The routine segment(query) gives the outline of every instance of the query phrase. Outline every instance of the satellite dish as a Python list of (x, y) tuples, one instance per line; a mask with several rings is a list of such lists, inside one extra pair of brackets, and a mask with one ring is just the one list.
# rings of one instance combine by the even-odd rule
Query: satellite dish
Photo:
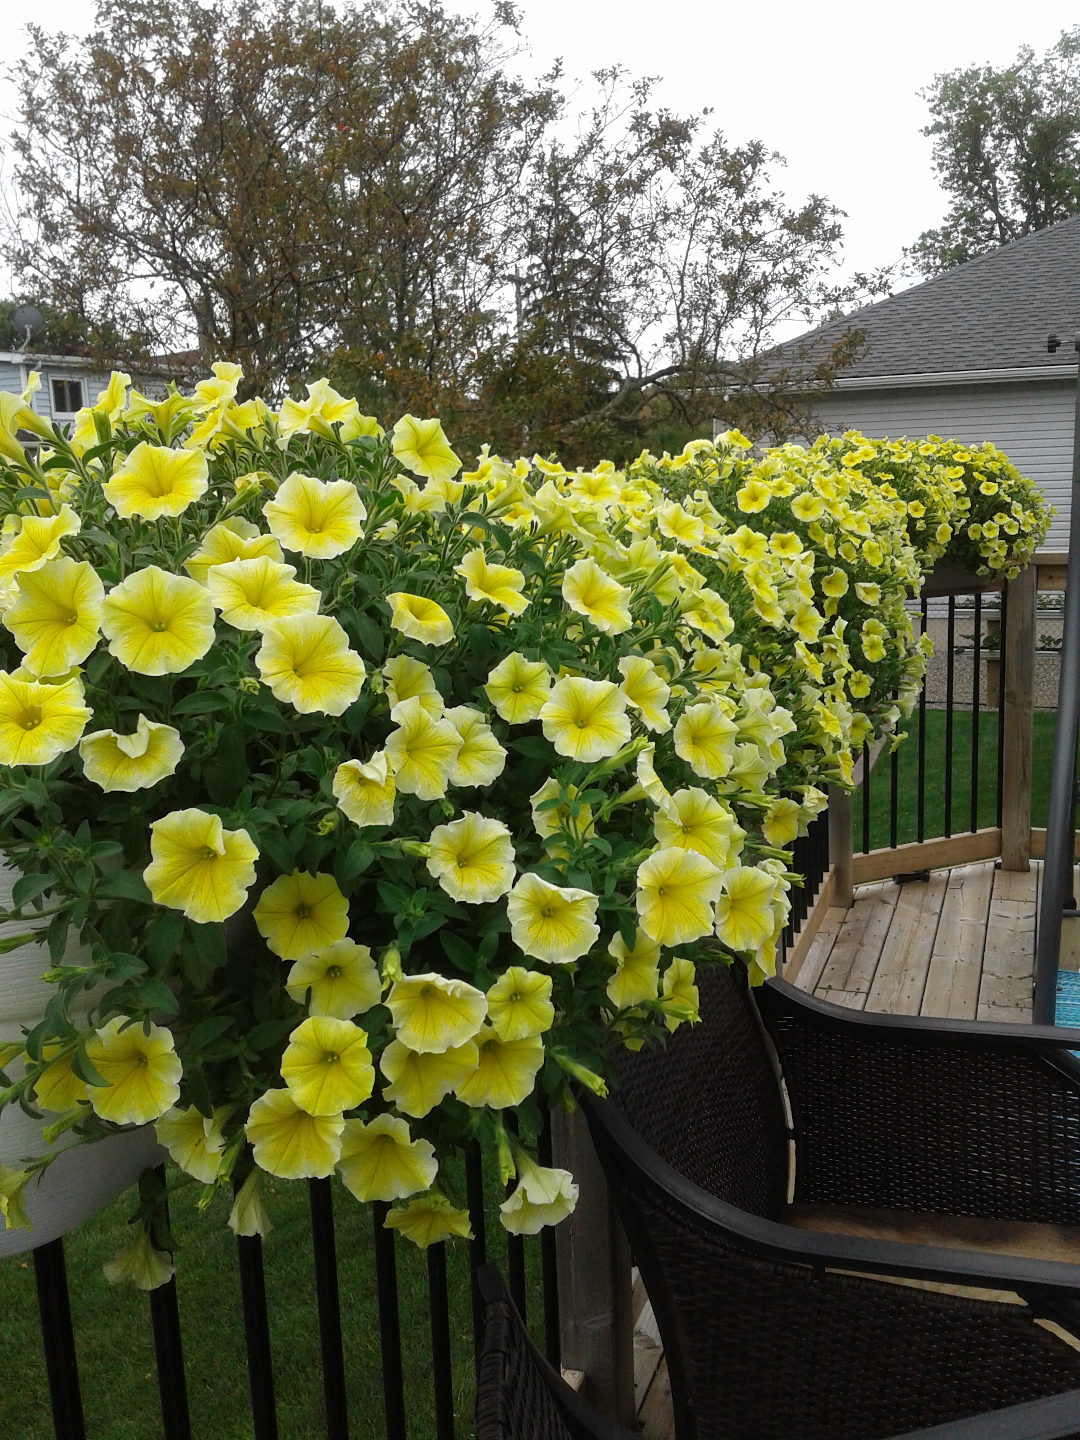
[(43, 330), (45, 322), (41, 311), (31, 303), (17, 306), (12, 315), (12, 321), (17, 334), (21, 337), (20, 349), (25, 350), (33, 339)]

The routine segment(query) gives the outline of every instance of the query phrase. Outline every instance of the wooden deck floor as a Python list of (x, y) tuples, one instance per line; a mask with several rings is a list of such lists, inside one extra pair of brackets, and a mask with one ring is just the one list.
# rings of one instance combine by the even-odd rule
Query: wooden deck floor
[[(1034, 949), (1042, 865), (1034, 860), (1028, 873), (1006, 872), (992, 861), (932, 872), (928, 880), (889, 881), (857, 887), (852, 910), (829, 909), (794, 983), (823, 999), (852, 1008), (902, 1014), (1021, 1023), (1031, 1020)], [(652, 1310), (639, 1283), (635, 1287), (635, 1383), (638, 1418), (644, 1440), (673, 1440), (673, 1421), (667, 1370)]]
[(1030, 1021), (1035, 933), (1042, 864), (1035, 860), (1027, 873), (1007, 872), (988, 861), (931, 873), (928, 880), (890, 881), (857, 887), (852, 910), (828, 910), (795, 983), (823, 999), (849, 1007), (891, 1013), (1018, 1023)]

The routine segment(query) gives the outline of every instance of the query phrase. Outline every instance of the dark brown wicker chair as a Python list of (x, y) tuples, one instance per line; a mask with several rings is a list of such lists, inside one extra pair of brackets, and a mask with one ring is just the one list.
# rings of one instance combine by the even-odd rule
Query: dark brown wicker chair
[(534, 1347), (496, 1267), (487, 1264), (478, 1270), (478, 1280), (485, 1304), (483, 1348), (479, 1359), (476, 1396), (476, 1440), (640, 1440), (628, 1431), (596, 1413), (578, 1397)]
[[(823, 1004), (778, 981), (751, 997), (732, 970), (699, 971), (702, 1024), (680, 1027), (665, 1049), (625, 1057), (613, 1101), (582, 1095), (590, 1128), (656, 1316), (668, 1364), (677, 1440), (877, 1440), (944, 1424), (943, 1438), (1080, 1436), (1080, 1352), (1040, 1320), (1080, 1335), (1080, 1265), (1016, 1253), (1034, 1234), (1044, 1253), (1079, 1255), (1080, 1215), (1080, 1067), (1062, 1043), (1080, 1048), (1080, 1033), (1033, 1026), (993, 1026), (870, 1015)], [(925, 1228), (936, 1215), (995, 1221), (993, 1243), (1012, 1245), (1012, 1254), (973, 1248), (964, 1229), (935, 1244), (904, 1242), (903, 1220), (915, 1212)], [(1010, 1304), (985, 1293), (1013, 1293)]]

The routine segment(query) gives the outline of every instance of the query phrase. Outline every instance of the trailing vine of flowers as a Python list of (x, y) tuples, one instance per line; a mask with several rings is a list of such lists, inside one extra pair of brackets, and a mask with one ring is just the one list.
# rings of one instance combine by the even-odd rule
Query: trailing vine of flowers
[[(320, 380), (275, 412), (259, 400), (236, 401), (240, 369), (220, 363), (192, 396), (143, 397), (120, 374), (66, 434), (34, 414), (25, 397), (0, 396), (0, 849), (17, 872), (8, 919), (26, 923), (8, 947), (52, 986), (40, 1024), (0, 1052), (0, 1102), (42, 1117), (44, 1152), (0, 1173), (0, 1213), (9, 1227), (25, 1224), (25, 1192), (61, 1149), (150, 1122), (204, 1205), (225, 1189), (237, 1234), (267, 1232), (260, 1177), (340, 1177), (357, 1200), (391, 1202), (387, 1223), (422, 1246), (470, 1229), (444, 1161), (478, 1138), (512, 1188), (501, 1220), (518, 1234), (561, 1220), (576, 1203), (574, 1178), (533, 1158), (544, 1104), (570, 1103), (568, 1081), (604, 1092), (618, 1047), (651, 1044), (697, 1015), (696, 966), (740, 962), (754, 984), (773, 974), (793, 882), (789, 845), (825, 805), (827, 785), (851, 785), (853, 752), (911, 710), (926, 660), (904, 610), (926, 560), (891, 453), (858, 438), (754, 456), (737, 431), (670, 456), (570, 472), (544, 456), (508, 462), (486, 452), (465, 472), (436, 419), (400, 418), (390, 434)], [(135, 1241), (108, 1272), (149, 1288), (172, 1274), (160, 1193), (145, 1185)]]

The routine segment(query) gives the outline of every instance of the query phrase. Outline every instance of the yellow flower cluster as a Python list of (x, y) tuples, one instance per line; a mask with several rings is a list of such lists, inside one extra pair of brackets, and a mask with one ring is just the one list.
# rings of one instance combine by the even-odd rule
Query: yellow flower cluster
[[(22, 404), (0, 414), (0, 607), (9, 662), (0, 675), (0, 846), (48, 899), (54, 954), (77, 932), (96, 958), (90, 967), (52, 972), (61, 988), (109, 980), (91, 1031), (60, 1017), (28, 1043), (21, 1089), (87, 1139), (112, 1125), (153, 1122), (177, 1164), (207, 1186), (240, 1180), (228, 1222), (241, 1235), (268, 1229), (258, 1178), (339, 1175), (356, 1198), (393, 1203), (388, 1223), (421, 1245), (469, 1232), (466, 1212), (438, 1186), (440, 1164), (466, 1130), (497, 1151), (505, 1178), (518, 1177), (501, 1218), (517, 1234), (559, 1221), (577, 1200), (572, 1177), (530, 1159), (527, 1134), (511, 1142), (501, 1115), (574, 1080), (603, 1090), (613, 1043), (633, 1047), (697, 1017), (696, 965), (741, 961), (756, 984), (774, 971), (792, 883), (787, 848), (826, 804), (825, 786), (851, 783), (853, 753), (911, 707), (925, 663), (904, 609), (921, 580), (908, 502), (871, 466), (823, 446), (753, 455), (737, 432), (669, 456), (570, 472), (545, 456), (507, 462), (487, 452), (466, 472), (436, 420), (402, 416), (389, 434), (321, 380), (277, 409), (240, 395), (240, 369), (220, 363), (191, 397), (144, 398), (119, 375), (67, 435), (39, 426), (48, 447), (31, 456), (9, 427), (27, 428)], [(141, 1249), (117, 1268), (141, 1283), (149, 1271)]]

